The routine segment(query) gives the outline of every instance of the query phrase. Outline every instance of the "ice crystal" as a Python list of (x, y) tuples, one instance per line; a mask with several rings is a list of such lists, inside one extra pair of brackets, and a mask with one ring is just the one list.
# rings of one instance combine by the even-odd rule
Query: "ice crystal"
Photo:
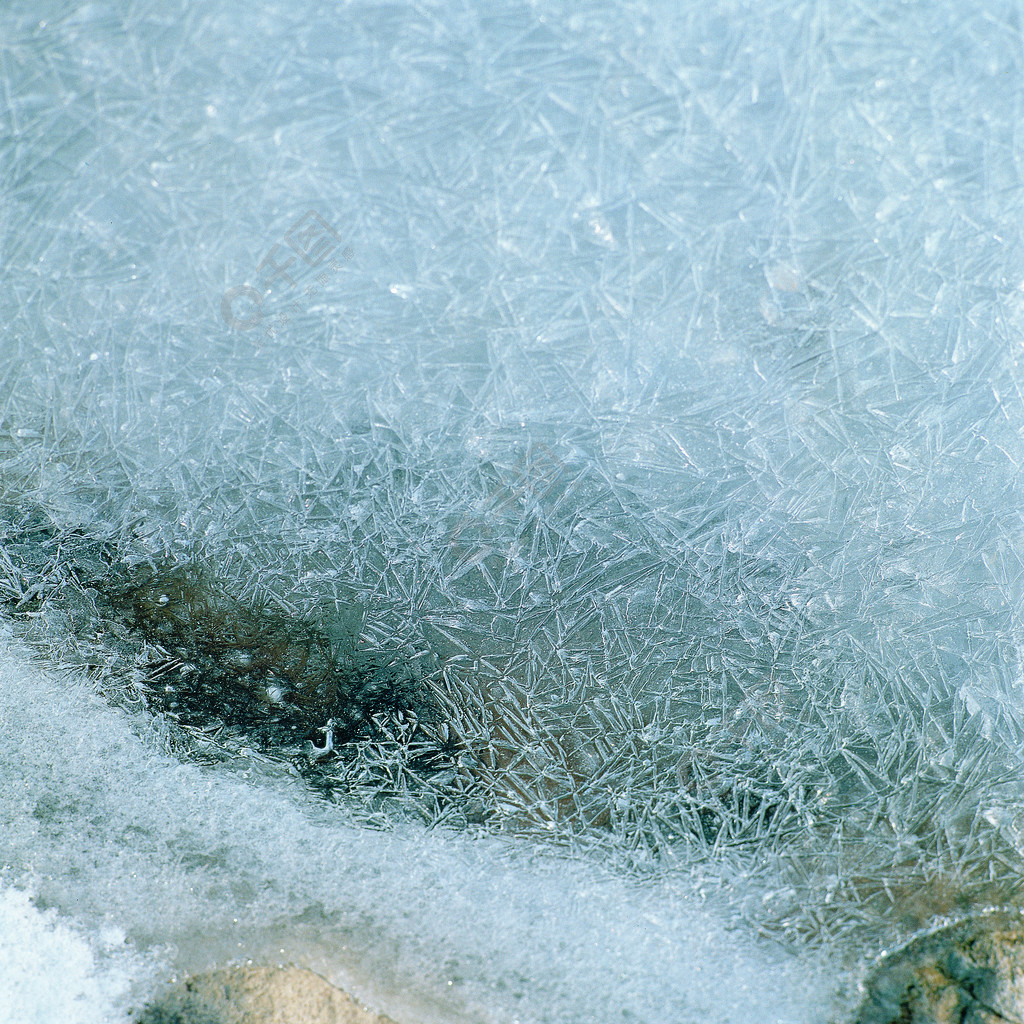
[[(1021, 466), (1024, 462), (1019, 146), (1020, 11), (1008, 2), (965, 13), (961, 5), (680, 4), (258, 4), (241, 32), (236, 3), (77, 7), (34, 0), (2, 14), (1, 212), (5, 321), (0, 353), (0, 592), (19, 628), (60, 665), (87, 665), (100, 691), (185, 758), (232, 762), (251, 743), (270, 766), (378, 826), (414, 820), (455, 833), (496, 831), (646, 878), (715, 878), (732, 917), (795, 948), (835, 939), (874, 952), (941, 917), (1019, 901), (1024, 874)], [(335, 747), (333, 760), (297, 752), (280, 730)]]

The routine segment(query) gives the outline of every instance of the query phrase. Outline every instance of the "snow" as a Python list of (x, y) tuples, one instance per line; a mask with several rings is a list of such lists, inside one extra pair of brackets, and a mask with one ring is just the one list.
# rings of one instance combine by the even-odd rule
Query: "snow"
[[(869, 959), (939, 920), (1020, 901), (1024, 559), (1019, 492), (1024, 451), (1022, 195), (1018, 136), (1022, 31), (1018, 5), (758, 3), (346, 2), (66, 4), (23, 0), (0, 12), (0, 262), (4, 269), (0, 347), (0, 589), (12, 608), (1, 682), (3, 881), (28, 951), (65, 939), (96, 1000), (127, 1001), (96, 956), (102, 927), (121, 928), (142, 980), (235, 956), (282, 955), (313, 964), (398, 1011), (498, 1020), (817, 1020), (846, 1011)], [(401, 735), (338, 764), (331, 801), (284, 758), (180, 728), (139, 696), (148, 648), (100, 612), (82, 561), (102, 541), (126, 567), (196, 561), (232, 595), (413, 666), (434, 690), (459, 765), (423, 780)], [(432, 1009), (401, 1004), (415, 988)]]
[(101, 928), (95, 937), (84, 935), (61, 920), (53, 910), (43, 912), (34, 907), (27, 893), (11, 888), (0, 890), (0, 1019), (7, 1024), (46, 1024), (58, 1020), (71, 1024), (109, 1024), (124, 1017), (123, 1004), (141, 965), (123, 954), (111, 958), (110, 951), (123, 944), (124, 936), (114, 927)]

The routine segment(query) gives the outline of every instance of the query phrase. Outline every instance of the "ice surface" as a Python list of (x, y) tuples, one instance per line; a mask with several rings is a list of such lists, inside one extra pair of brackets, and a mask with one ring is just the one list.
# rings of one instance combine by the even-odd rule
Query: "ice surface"
[[(1024, 294), (1019, 141), (1021, 11), (1014, 3), (895, 5), (600, 3), (255, 3), (67, 5), (25, 0), (0, 13), (0, 160), (2, 565), (12, 630), (52, 665), (3, 693), (10, 882), (89, 930), (109, 911), (135, 948), (176, 968), (204, 957), (191, 936), (228, 934), (236, 917), (248, 943), (269, 920), (294, 956), (320, 956), (389, 999), (414, 976), (438, 1010), (526, 1020), (767, 1020), (756, 988), (770, 975), (774, 1020), (821, 1019), (828, 998), (843, 1012), (866, 959), (939, 918), (1019, 900), (1024, 867), (1021, 475), (1024, 446), (1021, 346)], [(234, 603), (267, 607), (346, 648), (409, 665), (439, 712), (416, 726), (452, 763), (424, 773), (406, 723), (388, 718), (312, 781), (289, 758), (174, 721), (153, 700), (154, 641), (107, 614), (90, 556), (105, 544), (121, 571), (198, 563)], [(36, 813), (44, 790), (64, 809), (42, 830)], [(392, 947), (399, 950), (395, 986), (381, 979)], [(154, 915), (158, 878), (177, 895)], [(819, 957), (837, 966), (822, 996)]]

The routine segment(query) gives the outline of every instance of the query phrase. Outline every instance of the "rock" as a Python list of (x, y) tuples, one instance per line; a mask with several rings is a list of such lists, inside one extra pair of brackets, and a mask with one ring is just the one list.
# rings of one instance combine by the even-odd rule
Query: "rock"
[(866, 994), (854, 1024), (1021, 1024), (1024, 1020), (1024, 925), (1021, 921), (992, 915), (954, 924), (915, 939), (904, 947), (880, 959), (865, 986)]
[(363, 1008), (347, 994), (311, 971), (302, 968), (232, 967), (188, 977), (146, 1007), (136, 1019), (136, 1024), (396, 1024), (391, 1019)]

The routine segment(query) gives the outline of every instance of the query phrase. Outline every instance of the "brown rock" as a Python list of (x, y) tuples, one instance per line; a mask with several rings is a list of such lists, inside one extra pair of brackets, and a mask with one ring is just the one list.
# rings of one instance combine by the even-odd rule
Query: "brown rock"
[(992, 915), (962, 922), (922, 936), (879, 961), (865, 986), (867, 994), (855, 1019), (856, 1024), (1022, 1024), (1024, 1020), (1024, 925), (1020, 920)]
[(396, 1024), (389, 1017), (376, 1014), (362, 1007), (348, 995), (311, 971), (302, 968), (232, 967), (188, 977), (145, 1008), (136, 1024)]

